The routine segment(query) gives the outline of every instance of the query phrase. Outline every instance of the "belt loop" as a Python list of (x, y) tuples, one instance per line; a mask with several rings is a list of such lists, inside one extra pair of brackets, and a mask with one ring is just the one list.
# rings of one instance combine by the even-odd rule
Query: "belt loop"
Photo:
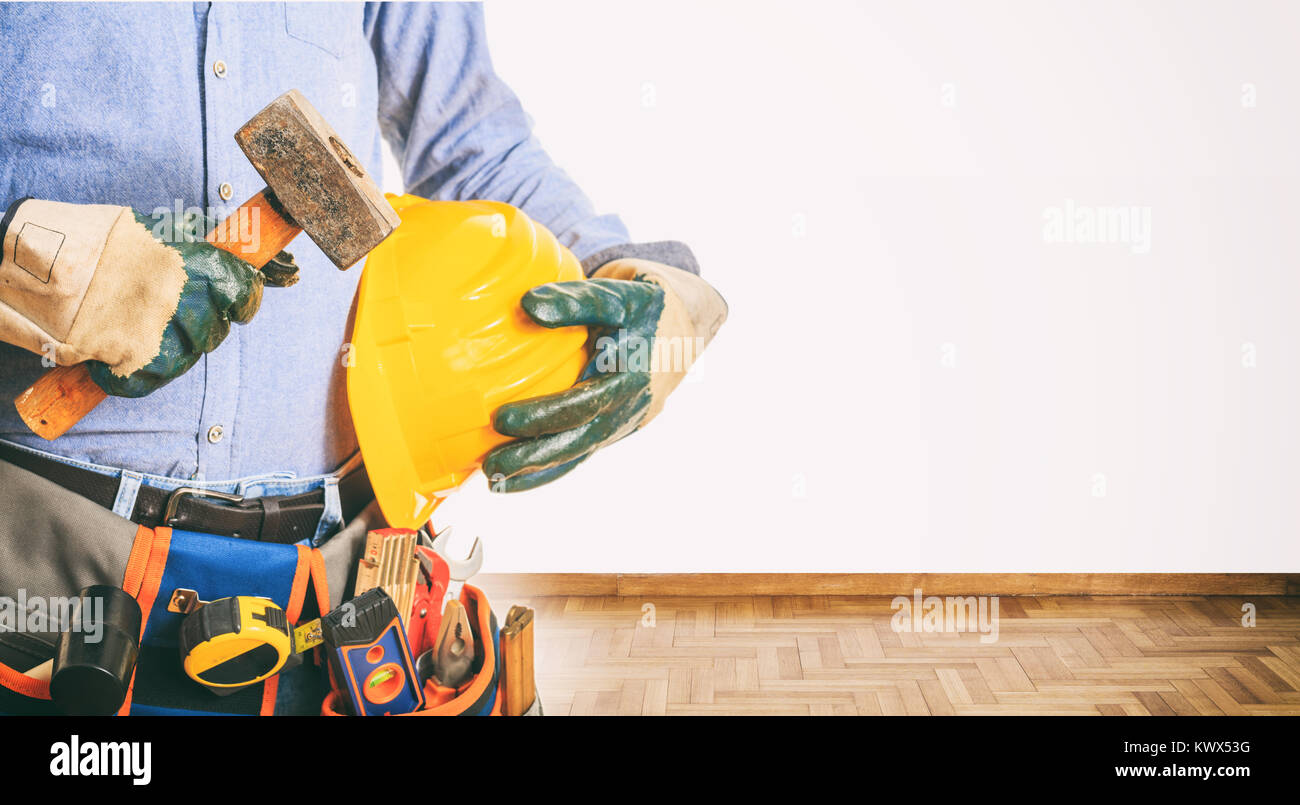
[(281, 520), (279, 503), (273, 498), (265, 497), (257, 499), (263, 509), (263, 519), (259, 539), (263, 541), (271, 541), (278, 542)]
[(117, 493), (113, 504), (112, 511), (123, 518), (132, 519), (139, 491), (143, 477), (141, 473), (128, 470), (122, 470)]
[(311, 541), (312, 547), (317, 547), (327, 538), (335, 533), (342, 524), (343, 517), (341, 499), (339, 489), (339, 478), (334, 475), (325, 479), (322, 487), (324, 495), (324, 508), (316, 532)]

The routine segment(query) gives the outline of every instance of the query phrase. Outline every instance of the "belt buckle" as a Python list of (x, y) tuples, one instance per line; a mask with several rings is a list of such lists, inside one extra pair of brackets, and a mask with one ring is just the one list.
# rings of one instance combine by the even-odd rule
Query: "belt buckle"
[(181, 487), (173, 491), (168, 497), (162, 519), (163, 525), (170, 527), (175, 517), (180, 503), (186, 495), (197, 497), (212, 497), (235, 505), (244, 501), (244, 496), (188, 487)]

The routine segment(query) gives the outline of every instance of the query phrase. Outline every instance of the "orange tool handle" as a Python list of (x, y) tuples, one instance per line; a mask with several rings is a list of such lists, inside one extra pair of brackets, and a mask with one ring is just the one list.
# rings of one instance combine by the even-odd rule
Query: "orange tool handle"
[[(53, 440), (61, 436), (106, 398), (107, 394), (92, 380), (88, 367), (84, 363), (53, 368), (17, 397), (14, 404), (24, 422), (33, 432), (47, 440)], [(231, 217), (214, 228), (205, 239), (216, 247), (243, 259), (258, 269), (263, 267), (302, 230), (277, 210), (277, 205), (268, 196), (269, 190), (263, 190), (244, 203)]]

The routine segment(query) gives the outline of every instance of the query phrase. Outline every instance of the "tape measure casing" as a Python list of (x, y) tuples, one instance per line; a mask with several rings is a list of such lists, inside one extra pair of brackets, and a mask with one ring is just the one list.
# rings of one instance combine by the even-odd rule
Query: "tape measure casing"
[(268, 599), (248, 596), (237, 596), (208, 603), (186, 617), (180, 628), (180, 648), (184, 670), (189, 677), (208, 687), (236, 688), (262, 681), (281, 670), (293, 653), (293, 644), (284, 610)]

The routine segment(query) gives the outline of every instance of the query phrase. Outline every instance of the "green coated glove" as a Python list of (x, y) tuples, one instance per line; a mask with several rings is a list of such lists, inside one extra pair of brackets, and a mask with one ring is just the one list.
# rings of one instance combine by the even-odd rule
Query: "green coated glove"
[[(231, 322), (248, 323), (259, 309), (265, 284), (284, 287), (297, 281), (297, 267), (291, 254), (282, 251), (262, 272), (234, 255), (213, 246), (203, 238), (212, 223), (199, 215), (189, 215), (173, 228), (171, 215), (152, 217), (136, 211), (135, 219), (151, 231), (155, 238), (180, 252), (187, 277), (177, 308), (166, 328), (157, 356), (143, 368), (125, 377), (117, 376), (101, 361), (88, 361), (91, 377), (106, 393), (115, 396), (134, 398), (146, 396), (191, 369), (202, 356), (216, 348), (229, 333)], [(160, 237), (159, 233), (170, 233), (170, 237)]]
[(535, 322), (549, 328), (583, 325), (590, 328), (592, 355), (578, 382), (566, 391), (502, 405), (494, 416), (494, 429), (516, 439), (491, 451), (482, 465), (493, 492), (529, 490), (563, 476), (599, 449), (626, 436), (651, 421), (728, 316), (722, 296), (697, 275), (663, 264), (631, 258), (607, 263), (588, 280), (552, 283), (529, 290), (520, 303)]

